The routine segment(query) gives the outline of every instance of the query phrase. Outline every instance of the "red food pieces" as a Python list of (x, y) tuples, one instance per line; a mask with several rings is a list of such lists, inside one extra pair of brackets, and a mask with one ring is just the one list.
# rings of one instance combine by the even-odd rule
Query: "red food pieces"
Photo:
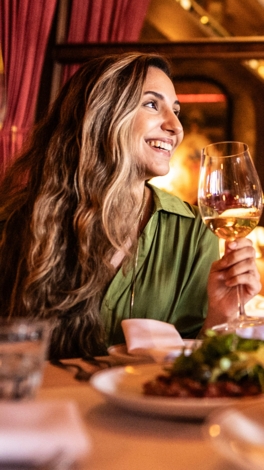
[(158, 375), (154, 380), (147, 382), (143, 385), (143, 390), (144, 394), (149, 395), (172, 397), (187, 398), (206, 397), (210, 398), (229, 397), (235, 397), (252, 396), (260, 394), (261, 390), (259, 385), (249, 380), (240, 383), (236, 383), (229, 380), (224, 380), (213, 383), (201, 383), (190, 378), (161, 375)]

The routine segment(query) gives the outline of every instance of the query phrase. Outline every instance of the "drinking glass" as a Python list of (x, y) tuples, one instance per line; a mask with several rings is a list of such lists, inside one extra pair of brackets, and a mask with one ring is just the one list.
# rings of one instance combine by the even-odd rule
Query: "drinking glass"
[(10, 320), (4, 319), (0, 319), (0, 400), (13, 400), (34, 398), (39, 387), (41, 385), (44, 365), (49, 343), (49, 327), (48, 322), (15, 318)]
[[(261, 216), (263, 204), (263, 195), (261, 185), (247, 144), (236, 141), (228, 141), (209, 144), (203, 149), (199, 182), (198, 203), (203, 222), (217, 237), (232, 241), (241, 237), (246, 237), (257, 225)], [(214, 328), (216, 330), (234, 331), (238, 328), (244, 328), (264, 323), (264, 318), (246, 316), (244, 305), (242, 286), (238, 286), (237, 292), (238, 296), (238, 317)]]

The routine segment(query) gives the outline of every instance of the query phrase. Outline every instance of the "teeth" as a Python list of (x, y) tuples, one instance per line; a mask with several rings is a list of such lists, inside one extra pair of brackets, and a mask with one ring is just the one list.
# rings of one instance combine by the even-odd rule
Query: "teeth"
[(158, 140), (150, 140), (152, 141), (148, 141), (148, 143), (150, 146), (159, 148), (169, 151), (173, 150), (172, 149), (172, 145), (166, 142), (165, 142)]

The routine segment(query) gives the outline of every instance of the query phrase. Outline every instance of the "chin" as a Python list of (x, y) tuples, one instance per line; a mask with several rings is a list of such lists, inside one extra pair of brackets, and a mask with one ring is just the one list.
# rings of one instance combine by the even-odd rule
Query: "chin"
[(170, 166), (168, 165), (160, 166), (156, 167), (146, 168), (145, 172), (145, 176), (149, 179), (157, 177), (161, 177), (164, 176), (168, 174), (170, 170)]
[(166, 167), (168, 168), (160, 169), (158, 170), (160, 171), (154, 172), (153, 171), (153, 176), (151, 177), (156, 177), (160, 176), (160, 177), (164, 176), (168, 174), (170, 170), (170, 167)]

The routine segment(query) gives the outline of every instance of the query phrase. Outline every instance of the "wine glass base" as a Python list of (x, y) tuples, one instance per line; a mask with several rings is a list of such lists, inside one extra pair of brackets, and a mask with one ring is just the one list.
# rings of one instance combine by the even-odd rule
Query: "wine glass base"
[(264, 317), (243, 316), (242, 318), (241, 316), (229, 322), (217, 325), (210, 329), (216, 332), (216, 333), (223, 334), (235, 333), (240, 336), (247, 337), (255, 338), (264, 339)]

